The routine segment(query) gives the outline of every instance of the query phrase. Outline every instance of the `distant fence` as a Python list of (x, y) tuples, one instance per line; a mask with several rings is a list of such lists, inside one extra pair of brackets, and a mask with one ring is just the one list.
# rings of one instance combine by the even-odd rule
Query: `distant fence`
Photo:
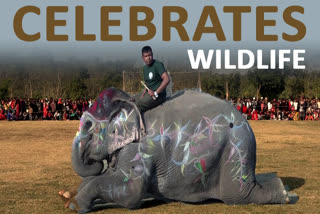
[[(167, 88), (167, 94), (170, 95), (176, 91), (188, 88), (190, 89), (193, 88), (197, 88), (201, 90), (201, 84), (200, 73), (198, 72), (168, 72), (170, 79), (171, 80), (169, 85)], [(122, 76), (122, 90), (125, 91), (130, 94), (135, 94), (139, 92), (143, 87), (140, 82), (140, 80), (144, 80), (143, 79), (142, 73), (136, 72), (129, 72), (123, 71)]]

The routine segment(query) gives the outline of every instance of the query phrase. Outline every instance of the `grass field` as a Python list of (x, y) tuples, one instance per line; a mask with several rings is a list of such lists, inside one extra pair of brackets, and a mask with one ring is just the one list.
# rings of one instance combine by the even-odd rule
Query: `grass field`
[[(57, 194), (58, 190), (65, 189), (80, 182), (80, 178), (72, 170), (70, 161), (71, 153), (71, 144), (78, 127), (78, 121), (58, 121), (12, 122), (0, 121), (0, 213), (72, 213), (65, 209), (62, 202)], [(139, 210), (129, 210), (121, 208), (110, 208), (96, 213), (220, 213), (320, 213), (319, 187), (320, 181), (320, 122), (257, 121), (250, 123), (254, 131), (257, 142), (257, 173), (276, 172), (282, 179), (300, 198), (297, 204), (287, 205), (265, 205), (261, 206), (253, 205), (230, 206), (219, 203), (210, 203), (198, 205), (177, 203), (148, 202)]]

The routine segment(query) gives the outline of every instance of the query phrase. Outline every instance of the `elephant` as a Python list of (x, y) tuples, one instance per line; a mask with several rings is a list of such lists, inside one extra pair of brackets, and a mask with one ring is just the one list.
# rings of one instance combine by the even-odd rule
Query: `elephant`
[[(126, 208), (133, 209), (139, 208), (144, 198), (152, 198), (167, 201), (175, 201), (195, 203), (204, 201), (208, 199), (217, 199), (226, 204), (284, 204), (289, 202), (288, 193), (285, 189), (280, 178), (275, 176), (268, 180), (259, 183), (255, 174), (256, 158), (256, 143), (254, 134), (248, 122), (233, 105), (226, 101), (207, 94), (194, 91), (184, 91), (172, 96), (160, 106), (141, 114), (129, 95), (122, 91), (115, 88), (109, 88), (100, 93), (93, 106), (82, 115), (79, 128), (72, 145), (72, 155), (71, 160), (73, 169), (83, 178), (76, 195), (67, 203), (67, 207), (82, 213), (90, 212), (97, 203), (115, 203)], [(104, 169), (104, 161), (108, 160), (108, 168)]]

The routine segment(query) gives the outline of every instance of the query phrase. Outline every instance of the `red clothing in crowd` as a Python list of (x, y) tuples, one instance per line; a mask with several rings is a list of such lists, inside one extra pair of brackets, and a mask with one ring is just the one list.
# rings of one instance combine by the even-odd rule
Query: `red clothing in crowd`
[(312, 115), (307, 115), (305, 118), (305, 120), (314, 120), (314, 119)]
[(48, 112), (48, 119), (52, 119), (53, 118), (53, 114), (50, 110), (50, 112)]
[(258, 114), (256, 110), (255, 109), (252, 113), (252, 120), (258, 120)]
[(43, 105), (43, 118), (47, 118), (48, 112), (48, 106), (46, 102), (44, 102)]
[(15, 104), (15, 100), (12, 100), (10, 106), (11, 104), (11, 109), (14, 109)]
[(246, 114), (247, 110), (247, 106), (245, 105), (243, 105), (242, 109), (242, 113)]
[(18, 118), (19, 118), (20, 109), (20, 105), (19, 102), (16, 102), (15, 108), (16, 112), (16, 113), (15, 117)]
[(74, 111), (75, 110), (77, 109), (77, 104), (75, 103), (74, 102), (72, 107)]
[(63, 98), (59, 98), (58, 102), (59, 106), (61, 104), (63, 104), (62, 99)]
[(1, 110), (0, 108), (0, 120), (5, 120), (4, 110)]
[(68, 120), (68, 115), (65, 111), (63, 115), (63, 120)]

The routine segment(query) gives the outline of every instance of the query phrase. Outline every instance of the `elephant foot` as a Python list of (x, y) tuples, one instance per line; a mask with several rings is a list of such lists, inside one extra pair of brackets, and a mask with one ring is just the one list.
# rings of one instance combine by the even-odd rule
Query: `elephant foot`
[(299, 199), (299, 197), (296, 193), (290, 192), (290, 189), (288, 185), (285, 185), (285, 190), (283, 191), (286, 196), (287, 196), (286, 199), (286, 204), (296, 204)]

